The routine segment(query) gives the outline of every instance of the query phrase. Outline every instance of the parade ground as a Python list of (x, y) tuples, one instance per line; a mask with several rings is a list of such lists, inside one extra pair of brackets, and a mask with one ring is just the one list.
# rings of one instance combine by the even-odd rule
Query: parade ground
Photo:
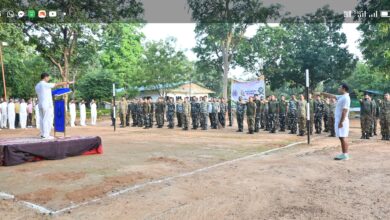
[[(0, 207), (1, 219), (383, 219), (390, 215), (390, 143), (382, 141), (377, 136), (369, 140), (360, 140), (360, 120), (352, 120), (350, 144), (351, 144), (351, 161), (334, 161), (333, 157), (339, 152), (339, 139), (327, 137), (328, 133), (312, 136), (312, 145), (306, 145), (306, 138), (284, 133), (271, 134), (265, 131), (252, 135), (235, 132), (237, 127), (228, 127), (224, 129), (203, 131), (199, 130), (182, 131), (178, 127), (173, 130), (167, 129), (118, 128), (115, 133), (108, 120), (100, 122), (98, 126), (68, 128), (68, 136), (100, 136), (103, 141), (103, 154), (68, 158), (63, 160), (34, 162), (10, 167), (0, 167)], [(0, 138), (31, 137), (38, 136), (38, 129), (20, 130), (3, 130), (0, 134)]]

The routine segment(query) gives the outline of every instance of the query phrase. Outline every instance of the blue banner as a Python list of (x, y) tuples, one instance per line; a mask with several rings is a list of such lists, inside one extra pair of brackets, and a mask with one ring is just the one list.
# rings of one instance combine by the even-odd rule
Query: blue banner
[(65, 110), (65, 100), (55, 100), (54, 107), (54, 128), (56, 132), (65, 132), (65, 115), (66, 117)]

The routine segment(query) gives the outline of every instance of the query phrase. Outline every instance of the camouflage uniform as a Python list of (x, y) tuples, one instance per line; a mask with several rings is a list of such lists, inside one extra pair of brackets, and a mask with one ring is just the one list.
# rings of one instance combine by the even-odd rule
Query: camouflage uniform
[(255, 127), (254, 131), (258, 133), (261, 126), (261, 101), (257, 99), (253, 101), (256, 103), (256, 110), (255, 123)]
[(371, 134), (377, 135), (377, 126), (380, 113), (380, 107), (376, 102), (375, 100), (372, 100), (373, 113), (372, 120), (373, 121), (372, 130)]
[(143, 106), (144, 120), (145, 128), (152, 128), (152, 123), (151, 119), (152, 115), (152, 107), (151, 103), (150, 103), (146, 101), (147, 102), (144, 102)]
[(248, 128), (249, 132), (247, 133), (253, 134), (254, 132), (255, 124), (254, 126), (255, 122), (256, 111), (257, 107), (255, 102), (248, 102), (246, 105), (246, 110), (247, 120)]
[(183, 115), (182, 117), (183, 111), (183, 106), (181, 101), (178, 101), (176, 104), (176, 112), (177, 120), (178, 124), (177, 125), (178, 127), (182, 127), (182, 121)]
[(314, 100), (312, 99), (309, 100), (310, 108), (310, 134), (314, 133), (313, 132), (314, 122)]
[(219, 109), (220, 107), (219, 102), (214, 101), (214, 102), (211, 103), (212, 106), (210, 116), (211, 124), (211, 128), (213, 129), (217, 129), (218, 125), (218, 115)]
[(382, 140), (390, 140), (390, 101), (384, 100), (380, 105), (381, 110), (380, 113), (380, 120), (381, 128)]
[(279, 110), (279, 103), (276, 101), (271, 100), (268, 104), (268, 120), (269, 128), (271, 133), (275, 133), (276, 132)]
[(329, 121), (328, 122), (330, 135), (328, 136), (335, 137), (335, 115), (336, 103), (330, 103), (329, 106), (329, 119), (328, 117)]
[(183, 126), (183, 130), (188, 130), (190, 122), (191, 112), (191, 105), (190, 103), (185, 101), (185, 102), (182, 103), (183, 109), (182, 120)]
[(198, 101), (194, 100), (191, 103), (191, 113), (192, 123), (193, 129), (197, 129), (199, 126), (200, 109), (200, 103)]
[(138, 121), (137, 123), (138, 127), (143, 127), (144, 123), (143, 105), (143, 104), (141, 101), (137, 103), (137, 121)]
[(135, 101), (131, 102), (130, 106), (131, 110), (132, 122), (133, 120), (132, 127), (138, 126), (137, 125), (137, 106), (135, 102), (133, 102)]
[(209, 105), (208, 101), (205, 100), (200, 103), (200, 122), (202, 129), (203, 130), (207, 130), (208, 126), (208, 115), (209, 117), (208, 109), (208, 105)]
[(260, 129), (265, 129), (266, 125), (266, 117), (265, 108), (266, 104), (264, 100), (260, 102), (260, 118), (261, 116), (260, 121)]
[(324, 102), (323, 105), (323, 116), (324, 128), (324, 132), (329, 132), (329, 126), (330, 128), (329, 121), (330, 107), (330, 103)]
[(297, 132), (297, 123), (298, 119), (297, 118), (297, 101), (295, 100), (290, 100), (288, 104), (288, 123), (290, 127), (291, 132), (289, 133), (294, 134), (298, 133)]
[(282, 100), (281, 100), (279, 104), (279, 119), (280, 131), (284, 132), (286, 128), (286, 121), (287, 107), (288, 103), (286, 101)]
[(168, 128), (173, 129), (174, 127), (174, 123), (175, 109), (175, 105), (174, 103), (169, 101), (167, 105), (167, 110), (166, 115), (167, 113)]
[(126, 126), (130, 126), (130, 122), (131, 108), (132, 102), (128, 103), (126, 118)]
[(264, 122), (265, 128), (266, 131), (270, 131), (269, 122), (269, 114), (268, 116), (269, 106), (267, 100), (264, 104), (264, 109), (262, 117), (264, 118)]
[(125, 120), (127, 112), (128, 104), (126, 100), (122, 101), (120, 101), (119, 106), (120, 123), (120, 126), (123, 127), (125, 126)]
[(246, 109), (246, 104), (242, 101), (238, 101), (236, 105), (236, 115), (238, 127), (238, 131), (242, 132), (243, 130), (243, 126), (244, 116)]
[(156, 120), (158, 128), (162, 128), (164, 125), (164, 115), (166, 106), (165, 102), (161, 101), (158, 101), (155, 105), (155, 112)]
[(323, 112), (324, 106), (321, 100), (315, 100), (313, 104), (314, 110), (314, 121), (315, 129), (317, 134), (321, 134), (322, 128), (322, 124)]
[(362, 134), (362, 139), (369, 139), (370, 134), (371, 130), (370, 131), (372, 124), (372, 111), (373, 113), (372, 105), (371, 101), (365, 99), (360, 102), (361, 107), (360, 111), (360, 115)]
[(298, 101), (297, 105), (298, 119), (299, 135), (302, 136), (305, 134), (306, 124), (306, 107), (307, 103), (304, 99), (304, 101), (299, 100), (301, 101)]
[(225, 128), (226, 124), (226, 118), (225, 120), (226, 116), (227, 108), (227, 104), (223, 102), (221, 102), (220, 105), (220, 110), (218, 114), (218, 118), (220, 123), (223, 128)]

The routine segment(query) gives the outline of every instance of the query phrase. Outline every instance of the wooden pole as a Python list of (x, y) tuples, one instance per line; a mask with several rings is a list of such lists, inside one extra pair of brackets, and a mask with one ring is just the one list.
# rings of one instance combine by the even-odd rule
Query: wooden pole
[(5, 101), (7, 96), (6, 91), (6, 85), (5, 72), (4, 68), (3, 57), (2, 44), (0, 41), (0, 59), (2, 71), (3, 87), (4, 94), (3, 94), (4, 96)]

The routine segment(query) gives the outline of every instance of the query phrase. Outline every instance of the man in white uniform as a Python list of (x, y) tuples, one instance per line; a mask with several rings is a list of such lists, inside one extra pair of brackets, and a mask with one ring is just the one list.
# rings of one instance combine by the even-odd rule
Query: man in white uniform
[(24, 99), (22, 99), (20, 105), (20, 111), (19, 115), (20, 119), (20, 125), (22, 129), (26, 129), (27, 121), (27, 104)]
[(347, 160), (349, 159), (347, 138), (349, 135), (349, 112), (351, 100), (350, 99), (349, 93), (349, 89), (348, 85), (343, 83), (344, 84), (341, 84), (338, 90), (341, 95), (338, 97), (335, 112), (335, 125), (334, 123), (336, 136), (340, 139), (342, 151), (342, 154), (337, 155), (334, 159), (337, 160)]
[(40, 118), (39, 107), (38, 101), (37, 99), (37, 103), (36, 103), (34, 108), (35, 114), (35, 118), (36, 128), (39, 129), (40, 129), (40, 120), (39, 116)]
[(38, 98), (39, 111), (40, 115), (40, 127), (41, 135), (40, 133), (41, 138), (46, 139), (54, 139), (54, 137), (50, 136), (51, 129), (53, 125), (54, 113), (54, 108), (52, 96), (52, 88), (71, 84), (74, 82), (71, 82), (49, 83), (51, 77), (46, 73), (41, 73), (41, 81), (36, 85), (35, 90), (37, 94)]
[(84, 100), (83, 99), (80, 103), (80, 125), (82, 126), (86, 126), (86, 108)]
[(7, 106), (8, 121), (9, 129), (11, 129), (11, 130), (15, 129), (15, 115), (16, 117), (15, 109), (15, 105), (13, 99), (10, 99), (10, 100)]
[(75, 127), (76, 115), (76, 105), (74, 100), (71, 100), (70, 105), (69, 103), (70, 119), (70, 125), (71, 127)]
[(0, 106), (2, 114), (1, 122), (0, 127), (3, 128), (7, 128), (7, 122), (8, 118), (7, 117), (7, 104), (8, 106), (6, 99), (1, 99), (0, 104)]
[(0, 100), (0, 131), (2, 127), (2, 110), (1, 105), (3, 101), (2, 102), (2, 97)]
[(90, 104), (91, 112), (91, 125), (96, 125), (97, 115), (97, 106), (94, 100), (92, 100)]

